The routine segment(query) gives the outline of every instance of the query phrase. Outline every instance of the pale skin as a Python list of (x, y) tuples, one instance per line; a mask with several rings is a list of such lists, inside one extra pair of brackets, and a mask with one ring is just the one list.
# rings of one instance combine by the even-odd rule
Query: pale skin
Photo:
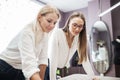
[(80, 18), (76, 17), (72, 19), (71, 19), (69, 23), (69, 31), (70, 35), (66, 34), (67, 41), (69, 46), (70, 49), (71, 47), (71, 45), (73, 41), (74, 37), (75, 36), (79, 34), (82, 30), (83, 29), (84, 21)]
[(39, 19), (38, 19), (40, 23), (41, 27), (43, 31), (48, 33), (49, 32), (54, 28), (56, 23), (58, 19), (58, 17), (56, 13), (50, 13), (48, 14), (44, 15), (46, 16), (39, 16)]
[(36, 72), (31, 78), (30, 80), (44, 80), (44, 76), (46, 68), (46, 65), (43, 64), (39, 65), (40, 71), (41, 72)]
[[(47, 33), (51, 31), (55, 26), (56, 23), (58, 19), (58, 17), (56, 13), (49, 13), (44, 16), (42, 16), (40, 15), (38, 19), (38, 20), (43, 31), (43, 32), (47, 32)], [(40, 72), (37, 72), (32, 75), (30, 79), (31, 80), (44, 80), (44, 76), (46, 68), (47, 65), (43, 64), (39, 65)]]

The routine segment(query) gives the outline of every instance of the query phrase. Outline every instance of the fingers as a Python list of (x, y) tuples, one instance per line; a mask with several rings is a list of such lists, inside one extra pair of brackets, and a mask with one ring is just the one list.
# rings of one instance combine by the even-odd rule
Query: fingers
[(92, 80), (100, 80), (98, 77), (94, 77)]

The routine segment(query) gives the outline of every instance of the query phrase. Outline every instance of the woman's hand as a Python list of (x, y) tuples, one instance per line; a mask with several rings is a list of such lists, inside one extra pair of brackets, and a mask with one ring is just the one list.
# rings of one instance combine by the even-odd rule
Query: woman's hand
[(95, 77), (91, 80), (100, 80), (100, 78), (96, 77)]
[(30, 80), (42, 80), (40, 76), (39, 72), (37, 72), (31, 76)]

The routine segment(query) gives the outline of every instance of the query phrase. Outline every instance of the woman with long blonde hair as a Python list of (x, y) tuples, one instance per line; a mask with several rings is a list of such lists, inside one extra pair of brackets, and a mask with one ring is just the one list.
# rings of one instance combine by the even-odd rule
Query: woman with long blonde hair
[(44, 80), (44, 75), (46, 67), (48, 63), (47, 48), (48, 35), (47, 34), (54, 28), (56, 23), (57, 23), (60, 16), (59, 10), (58, 10), (54, 7), (50, 5), (45, 5), (45, 6), (41, 8), (40, 12), (39, 12), (37, 17), (36, 20), (27, 25), (26, 26), (10, 43), (6, 49), (0, 54), (0, 79), (5, 80), (23, 80), (27, 79), (32, 80)]

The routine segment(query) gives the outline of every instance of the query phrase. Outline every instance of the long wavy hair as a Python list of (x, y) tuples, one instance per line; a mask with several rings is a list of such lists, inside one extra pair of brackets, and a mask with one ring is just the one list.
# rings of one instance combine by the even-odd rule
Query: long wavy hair
[(69, 24), (70, 20), (76, 17), (77, 17), (81, 18), (84, 22), (83, 28), (81, 32), (79, 34), (79, 39), (78, 42), (79, 40), (78, 44), (79, 42), (78, 47), (79, 58), (80, 56), (79, 61), (81, 64), (84, 60), (85, 62), (87, 58), (87, 53), (86, 52), (87, 48), (85, 47), (87, 47), (87, 43), (86, 32), (86, 23), (85, 18), (83, 14), (79, 12), (75, 12), (71, 14), (67, 20), (67, 21), (63, 29), (63, 31), (67, 33), (69, 35), (70, 34), (69, 31)]

